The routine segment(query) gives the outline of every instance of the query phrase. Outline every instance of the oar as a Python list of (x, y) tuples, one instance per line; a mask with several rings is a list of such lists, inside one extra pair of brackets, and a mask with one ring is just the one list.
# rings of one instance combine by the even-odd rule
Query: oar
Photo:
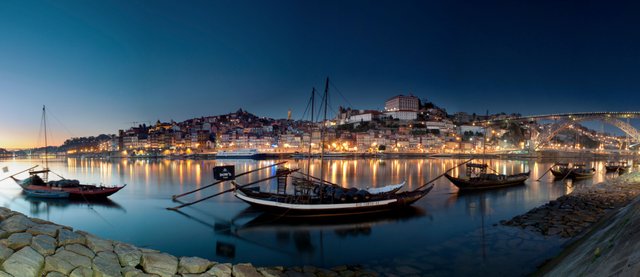
[[(235, 190), (239, 188), (243, 188), (258, 183), (269, 180), (297, 171), (299, 169), (294, 169), (296, 170), (290, 170), (289, 172), (285, 173), (276, 174), (276, 175), (263, 179), (252, 182), (251, 183), (239, 186), (236, 185), (235, 187), (215, 194), (210, 196), (205, 197), (201, 199), (174, 207), (166, 208), (169, 210), (177, 210), (181, 208), (195, 204), (203, 201)], [(236, 183), (232, 181), (232, 183), (234, 183), (235, 184)]]
[(30, 168), (24, 170), (11, 175), (2, 179), (0, 179), (0, 181), (2, 181), (12, 177), (18, 174), (22, 173), (26, 171), (28, 171), (37, 167), (39, 166), (36, 166), (38, 165), (34, 166)]
[(429, 184), (432, 183), (446, 174), (454, 169), (463, 165), (473, 160), (473, 158), (470, 159), (453, 167), (449, 169), (443, 173), (434, 178), (426, 183), (415, 189), (412, 191), (415, 191), (419, 190), (423, 188)]
[[(193, 193), (207, 188), (216, 185), (225, 181), (226, 180), (221, 180), (208, 185), (204, 186), (200, 188), (184, 193), (177, 195), (173, 195), (172, 198), (174, 201), (178, 198), (183, 196), (188, 195)], [(286, 161), (284, 161), (267, 166), (259, 168), (249, 171), (236, 175), (235, 177), (239, 177), (248, 174), (261, 170), (268, 168), (286, 163)]]
[(570, 169), (568, 173), (561, 179), (561, 182), (565, 180), (570, 174), (573, 170), (573, 169), (574, 168)]
[(536, 181), (540, 181), (548, 172), (550, 172), (553, 167), (553, 166), (551, 167), (546, 171), (545, 172), (541, 177), (536, 180)]

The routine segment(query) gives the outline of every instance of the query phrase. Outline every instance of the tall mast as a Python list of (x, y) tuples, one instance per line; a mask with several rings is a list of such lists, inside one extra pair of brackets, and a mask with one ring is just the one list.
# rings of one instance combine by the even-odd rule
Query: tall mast
[(308, 160), (307, 175), (309, 179), (310, 177), (310, 168), (312, 151), (311, 143), (312, 145), (312, 140), (314, 117), (315, 107), (314, 109), (315, 101), (315, 87), (312, 88), (311, 99), (311, 122), (310, 127), (311, 125), (310, 134), (310, 139), (308, 149)]
[(325, 123), (326, 123), (327, 111), (328, 96), (329, 82), (329, 78), (327, 77), (325, 85), (324, 98), (324, 113), (321, 130), (321, 153), (320, 157), (321, 163), (321, 172), (320, 177), (323, 178), (323, 160), (324, 154), (326, 126)]
[(43, 117), (44, 131), (45, 149), (45, 169), (48, 169), (48, 148), (47, 150), (48, 145), (47, 136), (46, 117), (45, 107), (43, 104)]

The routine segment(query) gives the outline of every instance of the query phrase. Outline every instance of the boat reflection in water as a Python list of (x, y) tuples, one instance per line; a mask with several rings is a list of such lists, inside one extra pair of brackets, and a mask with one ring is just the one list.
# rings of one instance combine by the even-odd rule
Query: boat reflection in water
[(83, 208), (92, 209), (95, 207), (117, 210), (119, 210), (125, 213), (127, 212), (125, 208), (120, 205), (116, 202), (107, 198), (103, 199), (95, 199), (88, 202), (84, 200), (76, 199), (59, 199), (37, 198), (29, 197), (25, 195), (24, 200), (29, 203), (30, 211), (31, 214), (37, 216), (50, 213), (54, 209), (58, 210)]
[(242, 245), (246, 244), (293, 257), (315, 256), (320, 255), (320, 260), (324, 264), (324, 236), (330, 235), (339, 240), (349, 240), (359, 237), (369, 237), (376, 226), (412, 221), (424, 217), (432, 217), (426, 211), (418, 207), (409, 206), (405, 208), (388, 212), (351, 217), (317, 218), (313, 220), (291, 217), (281, 217), (250, 207), (241, 211), (229, 221), (218, 219), (212, 224), (191, 214), (180, 212), (179, 213), (190, 219), (214, 229), (217, 238), (215, 251), (218, 257), (234, 259), (238, 248), (234, 242), (240, 241)]

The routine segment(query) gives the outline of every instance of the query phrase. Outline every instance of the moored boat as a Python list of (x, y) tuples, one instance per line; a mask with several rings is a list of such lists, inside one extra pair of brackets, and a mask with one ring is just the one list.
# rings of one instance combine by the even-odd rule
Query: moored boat
[(471, 164), (467, 164), (467, 175), (464, 177), (454, 177), (448, 174), (443, 175), (451, 181), (454, 185), (458, 187), (460, 192), (469, 191), (474, 191), (492, 189), (521, 185), (529, 178), (529, 172), (510, 175), (486, 173), (487, 165), (485, 164)]
[(606, 172), (614, 172), (623, 173), (629, 170), (630, 166), (628, 165), (626, 161), (611, 161), (613, 162), (608, 162), (605, 166)]
[(68, 198), (87, 199), (94, 199), (105, 198), (117, 192), (127, 185), (109, 187), (93, 185), (82, 184), (77, 180), (70, 180), (66, 179), (55, 181), (51, 181), (45, 182), (41, 177), (36, 174), (33, 174), (29, 177), (21, 180), (14, 177), (10, 177), (22, 187), (25, 192), (30, 191), (38, 191), (42, 193), (47, 192), (53, 194), (60, 191), (68, 193)]
[[(402, 208), (409, 206), (429, 193), (434, 185), (422, 189), (397, 193), (396, 185), (387, 191), (383, 191), (373, 194), (364, 189), (351, 188), (347, 189), (331, 185), (324, 182), (317, 182), (299, 178), (294, 178), (293, 184), (294, 188), (294, 194), (288, 193), (284, 190), (278, 193), (260, 191), (259, 187), (245, 188), (237, 185), (234, 194), (237, 198), (257, 208), (270, 213), (288, 217), (311, 217), (344, 216), (385, 212)], [(295, 171), (287, 169), (279, 169), (276, 174), (279, 182), (286, 182), (288, 176)], [(286, 187), (286, 183), (281, 184)]]
[[(55, 181), (48, 181), (48, 175), (51, 171), (48, 166), (46, 115), (45, 108), (43, 105), (42, 114), (42, 121), (44, 128), (45, 153), (44, 158), (45, 165), (43, 169), (39, 170), (32, 170), (38, 166), (34, 166), (28, 170), (30, 176), (21, 180), (13, 177), (19, 173), (10, 176), (23, 190), (29, 196), (45, 198), (62, 198), (66, 197), (71, 198), (93, 199), (100, 198), (105, 198), (115, 193), (127, 185), (109, 187), (83, 184), (76, 180), (65, 179), (59, 175), (63, 179)], [(42, 173), (43, 177), (38, 176)]]
[(595, 168), (587, 168), (585, 164), (574, 164), (574, 165), (570, 173), (570, 177), (575, 180), (578, 180), (592, 178), (595, 174), (596, 171)]
[(594, 176), (596, 171), (595, 168), (587, 168), (585, 164), (574, 164), (571, 166), (567, 163), (557, 163), (549, 169), (553, 175), (557, 179), (563, 179), (570, 178), (574, 180), (588, 179)]

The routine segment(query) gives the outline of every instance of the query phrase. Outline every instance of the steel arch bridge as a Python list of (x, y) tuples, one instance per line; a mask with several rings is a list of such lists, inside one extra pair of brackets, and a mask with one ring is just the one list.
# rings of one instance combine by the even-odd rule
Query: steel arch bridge
[[(535, 137), (531, 139), (536, 149), (550, 142), (553, 137), (559, 132), (569, 127), (574, 124), (587, 121), (600, 121), (614, 126), (618, 128), (628, 135), (633, 142), (640, 142), (640, 131), (622, 119), (636, 118), (640, 118), (640, 112), (588, 112), (584, 113), (563, 113), (543, 115), (526, 116), (508, 119), (509, 120), (523, 122), (528, 122), (540, 120), (555, 120), (555, 122), (546, 128)], [(499, 121), (494, 121), (492, 122), (496, 123)]]

